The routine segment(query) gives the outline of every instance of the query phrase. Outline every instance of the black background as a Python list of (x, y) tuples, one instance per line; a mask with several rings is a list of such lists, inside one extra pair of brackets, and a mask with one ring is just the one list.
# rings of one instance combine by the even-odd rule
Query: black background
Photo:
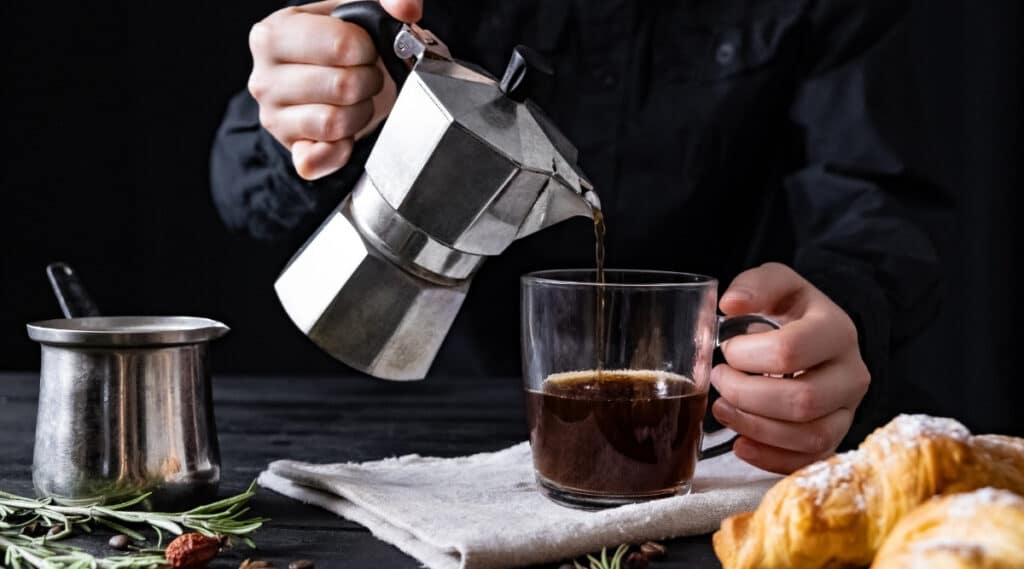
[[(270, 284), (298, 243), (259, 243), (232, 236), (221, 226), (209, 198), (208, 153), (228, 97), (243, 87), (250, 67), (246, 36), (251, 24), (280, 5), (276, 0), (194, 3), (28, 2), (3, 2), (3, 117), (5, 146), (0, 173), (0, 369), (35, 369), (39, 350), (25, 337), (24, 322), (59, 316), (42, 270), (49, 260), (65, 260), (79, 269), (103, 311), (110, 314), (189, 314), (221, 319), (234, 331), (215, 346), (214, 368), (221, 371), (346, 373), (295, 330), (278, 306)], [(944, 312), (929, 332), (897, 354), (895, 379), (917, 385), (921, 394), (903, 407), (961, 417), (974, 429), (1019, 432), (1019, 336), (1015, 322), (1021, 315), (1016, 274), (1022, 265), (1019, 247), (1021, 90), (1020, 3), (1015, 0), (973, 2), (915, 0), (908, 19), (906, 48), (912, 65), (904, 78), (918, 89), (925, 127), (919, 134), (917, 168), (950, 191), (958, 203), (954, 222), (922, 220), (936, 232), (944, 258)]]

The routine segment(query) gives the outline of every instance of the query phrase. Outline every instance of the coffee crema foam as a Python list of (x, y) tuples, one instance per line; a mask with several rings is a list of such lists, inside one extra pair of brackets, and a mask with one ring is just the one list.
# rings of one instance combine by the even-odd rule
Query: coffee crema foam
[[(578, 370), (551, 374), (544, 381), (541, 391), (551, 394), (573, 396), (565, 392), (571, 391), (578, 396), (583, 392), (597, 392), (617, 398), (641, 399), (690, 396), (698, 391), (696, 382), (686, 376), (663, 370), (625, 369), (599, 369), (597, 370)], [(610, 384), (629, 386), (628, 390), (622, 388), (609, 391)]]

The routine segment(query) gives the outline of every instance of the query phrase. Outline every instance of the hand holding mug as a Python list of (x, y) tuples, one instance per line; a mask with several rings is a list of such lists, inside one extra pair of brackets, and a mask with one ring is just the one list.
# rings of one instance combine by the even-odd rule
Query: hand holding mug
[(702, 422), (706, 411), (713, 350), (722, 341), (749, 333), (754, 325), (778, 327), (773, 320), (752, 313), (726, 319), (716, 313), (718, 283), (712, 276), (659, 271), (607, 270), (602, 282), (592, 270), (539, 271), (523, 277), (521, 293), (523, 368), (531, 446), (537, 480), (542, 493), (560, 504), (589, 509), (654, 499), (689, 492), (698, 461), (728, 448), (732, 442), (715, 443), (719, 433), (703, 433)]
[[(769, 263), (739, 274), (722, 297), (719, 306), (725, 315), (760, 313), (783, 323), (781, 329), (732, 338), (721, 346), (727, 363), (713, 368), (711, 381), (722, 396), (711, 408), (716, 419), (741, 435), (734, 445), (736, 455), (751, 464), (773, 472), (788, 473), (833, 453), (850, 427), (854, 412), (867, 391), (870, 375), (859, 351), (856, 328), (849, 316), (823, 293), (786, 265)], [(795, 374), (796, 378), (784, 379), (749, 374)]]

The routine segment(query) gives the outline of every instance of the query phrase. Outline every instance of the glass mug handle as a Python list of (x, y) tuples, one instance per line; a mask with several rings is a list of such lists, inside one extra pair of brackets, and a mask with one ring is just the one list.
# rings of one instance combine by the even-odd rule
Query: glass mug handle
[[(716, 340), (716, 347), (720, 347), (722, 343), (734, 337), (749, 333), (751, 325), (758, 324), (766, 325), (778, 330), (781, 326), (778, 322), (763, 316), (750, 314), (737, 316), (728, 318), (723, 316), (718, 316), (718, 332)], [(729, 428), (724, 428), (713, 432), (703, 432), (700, 457), (701, 460), (727, 453), (732, 449), (732, 444), (739, 436)], [(790, 373), (783, 377), (793, 377)]]

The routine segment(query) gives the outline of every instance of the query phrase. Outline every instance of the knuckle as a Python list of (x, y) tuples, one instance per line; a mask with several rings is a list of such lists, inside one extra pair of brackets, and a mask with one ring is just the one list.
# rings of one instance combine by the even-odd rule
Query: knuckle
[(337, 100), (343, 104), (349, 104), (350, 94), (353, 90), (352, 80), (353, 82), (352, 74), (343, 70), (337, 70), (332, 73), (330, 81), (329, 90), (330, 95), (333, 100)]
[(815, 454), (824, 453), (830, 450), (832, 446), (832, 435), (823, 427), (816, 427), (810, 434), (810, 436), (808, 452)]
[(861, 393), (866, 392), (871, 382), (871, 376), (870, 372), (864, 363), (860, 361), (854, 374), (854, 381), (857, 386), (861, 388)]
[(258, 115), (260, 124), (268, 131), (273, 131), (276, 127), (274, 117), (274, 113), (264, 106), (259, 106), (259, 113)]
[(337, 34), (330, 43), (330, 53), (334, 61), (346, 61), (348, 56), (352, 50), (352, 40), (350, 34)]
[(727, 363), (718, 363), (712, 370), (711, 377), (713, 378), (714, 384), (719, 393), (728, 400), (732, 401), (731, 394), (732, 396), (733, 387), (729, 377), (729, 372), (731, 369)]
[(292, 155), (293, 161), (293, 165), (297, 174), (302, 178), (308, 180), (312, 180), (315, 172), (312, 163), (308, 154), (299, 150), (293, 150)]
[(267, 96), (268, 84), (264, 79), (262, 74), (255, 71), (250, 75), (247, 85), (247, 89), (256, 101), (259, 101)]
[(787, 336), (781, 336), (774, 344), (771, 356), (772, 367), (771, 371), (775, 373), (792, 373), (798, 371), (800, 354), (800, 348), (797, 342)]
[(764, 269), (764, 270), (787, 275), (794, 273), (794, 271), (788, 266), (784, 264), (777, 262), (768, 262), (761, 265), (760, 268)]
[(258, 22), (251, 27), (248, 38), (250, 49), (254, 54), (263, 53), (268, 49), (270, 43), (271, 25), (269, 19)]
[(339, 159), (339, 167), (344, 166), (348, 161), (350, 159), (353, 148), (353, 143), (348, 140), (342, 140), (337, 144)]
[(298, 6), (286, 6), (274, 12), (273, 12), (262, 21), (271, 25), (284, 25), (288, 19), (298, 14), (302, 13)]
[(792, 418), (799, 422), (806, 422), (816, 418), (819, 399), (814, 390), (805, 386), (801, 386), (794, 391), (791, 398)]
[(756, 280), (759, 268), (751, 268), (745, 270), (741, 272), (733, 279), (732, 284), (734, 286), (738, 284), (744, 284), (750, 281)]
[(342, 134), (344, 126), (344, 115), (342, 111), (335, 107), (329, 107), (323, 111), (319, 119), (318, 132), (320, 140), (333, 140), (339, 138)]
[(842, 318), (841, 341), (848, 346), (858, 346), (859, 342), (859, 338), (857, 329), (855, 325), (849, 317)]
[(739, 434), (751, 437), (756, 440), (771, 440), (767, 431), (765, 421), (752, 413), (736, 408), (734, 415), (728, 427), (734, 430)]
[(382, 72), (374, 65), (369, 73), (368, 80), (372, 88), (371, 92), (375, 94), (380, 93), (384, 86), (384, 77)]

